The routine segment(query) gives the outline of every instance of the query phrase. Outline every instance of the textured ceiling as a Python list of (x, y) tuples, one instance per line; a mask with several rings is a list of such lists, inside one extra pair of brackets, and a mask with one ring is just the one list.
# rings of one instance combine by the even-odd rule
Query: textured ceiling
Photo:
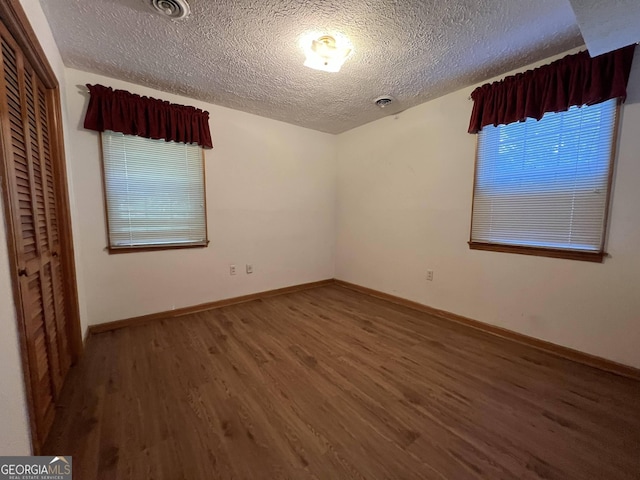
[[(239, 0), (189, 0), (192, 15), (184, 21), (172, 21), (154, 14), (144, 0), (40, 0), (66, 65), (80, 70), (89, 71), (329, 133), (339, 133), (450, 92), (580, 45), (583, 41), (568, 0), (437, 0), (413, 1), (389, 0)], [(348, 36), (353, 44), (353, 52), (339, 73), (316, 71), (303, 66), (304, 54), (298, 43), (300, 38), (310, 32), (326, 33), (339, 32)], [(373, 104), (375, 97), (389, 94), (397, 100), (383, 111)]]

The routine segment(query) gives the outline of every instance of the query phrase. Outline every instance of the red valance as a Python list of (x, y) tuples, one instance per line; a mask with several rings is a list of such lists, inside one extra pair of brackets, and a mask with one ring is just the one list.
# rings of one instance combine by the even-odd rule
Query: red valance
[(152, 98), (138, 95), (122, 90), (116, 90), (100, 85), (87, 85), (91, 95), (84, 123), (84, 128), (101, 132), (107, 130), (154, 139), (161, 139), (190, 144), (194, 143), (206, 148), (213, 148), (209, 125), (209, 113), (205, 111), (189, 106), (183, 106)]
[(545, 113), (567, 111), (571, 106), (592, 105), (614, 98), (626, 99), (626, 89), (633, 59), (635, 44), (591, 59), (587, 51), (567, 56), (552, 63), (476, 88), (471, 95), (474, 104), (468, 133), (478, 133), (485, 125), (507, 124), (529, 118), (541, 119)]

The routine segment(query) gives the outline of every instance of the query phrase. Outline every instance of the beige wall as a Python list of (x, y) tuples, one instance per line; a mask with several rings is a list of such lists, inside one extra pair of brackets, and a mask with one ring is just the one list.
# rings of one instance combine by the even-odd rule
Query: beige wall
[[(338, 278), (623, 363), (640, 368), (640, 207), (640, 160), (640, 52), (637, 52), (629, 86), (630, 96), (624, 108), (607, 250), (612, 255), (601, 264), (491, 252), (468, 250), (475, 147), (475, 136), (466, 133), (472, 104), (468, 97), (473, 88), (467, 88), (411, 109), (394, 118), (388, 117), (340, 135), (338, 149), (338, 229), (336, 272)], [(434, 281), (426, 281), (426, 269), (435, 270)]]
[[(105, 77), (69, 69), (66, 70), (69, 124), (68, 164), (74, 179), (73, 184), (80, 227), (75, 243), (80, 252), (88, 323), (94, 324), (178, 308), (235, 296), (334, 277), (336, 137), (291, 125), (165, 93)], [(76, 86), (87, 83), (98, 83), (178, 103), (192, 105), (209, 111), (214, 148), (205, 153), (208, 220), (210, 243), (208, 248), (120, 254), (111, 255), (106, 252), (106, 235), (98, 134), (81, 127), (88, 99)], [(229, 276), (229, 264), (237, 265), (237, 276)], [(254, 273), (248, 276), (244, 270), (247, 263), (253, 264)]]

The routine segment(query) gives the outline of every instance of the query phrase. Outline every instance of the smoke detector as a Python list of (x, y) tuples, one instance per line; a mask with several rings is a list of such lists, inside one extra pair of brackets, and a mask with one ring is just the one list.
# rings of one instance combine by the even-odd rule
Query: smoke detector
[(394, 100), (393, 96), (388, 95), (384, 95), (379, 97), (374, 100), (375, 105), (382, 109), (390, 105)]
[(190, 7), (186, 0), (150, 0), (150, 6), (156, 13), (174, 20), (182, 20), (188, 17), (190, 13)]

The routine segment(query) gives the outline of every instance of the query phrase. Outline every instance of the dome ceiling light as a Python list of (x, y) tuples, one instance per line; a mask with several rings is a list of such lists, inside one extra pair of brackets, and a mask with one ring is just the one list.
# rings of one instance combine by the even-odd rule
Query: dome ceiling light
[(352, 51), (352, 46), (346, 37), (340, 36), (323, 35), (317, 38), (304, 38), (302, 42), (302, 46), (305, 51), (306, 57), (304, 66), (315, 69), (328, 72), (338, 72)]

